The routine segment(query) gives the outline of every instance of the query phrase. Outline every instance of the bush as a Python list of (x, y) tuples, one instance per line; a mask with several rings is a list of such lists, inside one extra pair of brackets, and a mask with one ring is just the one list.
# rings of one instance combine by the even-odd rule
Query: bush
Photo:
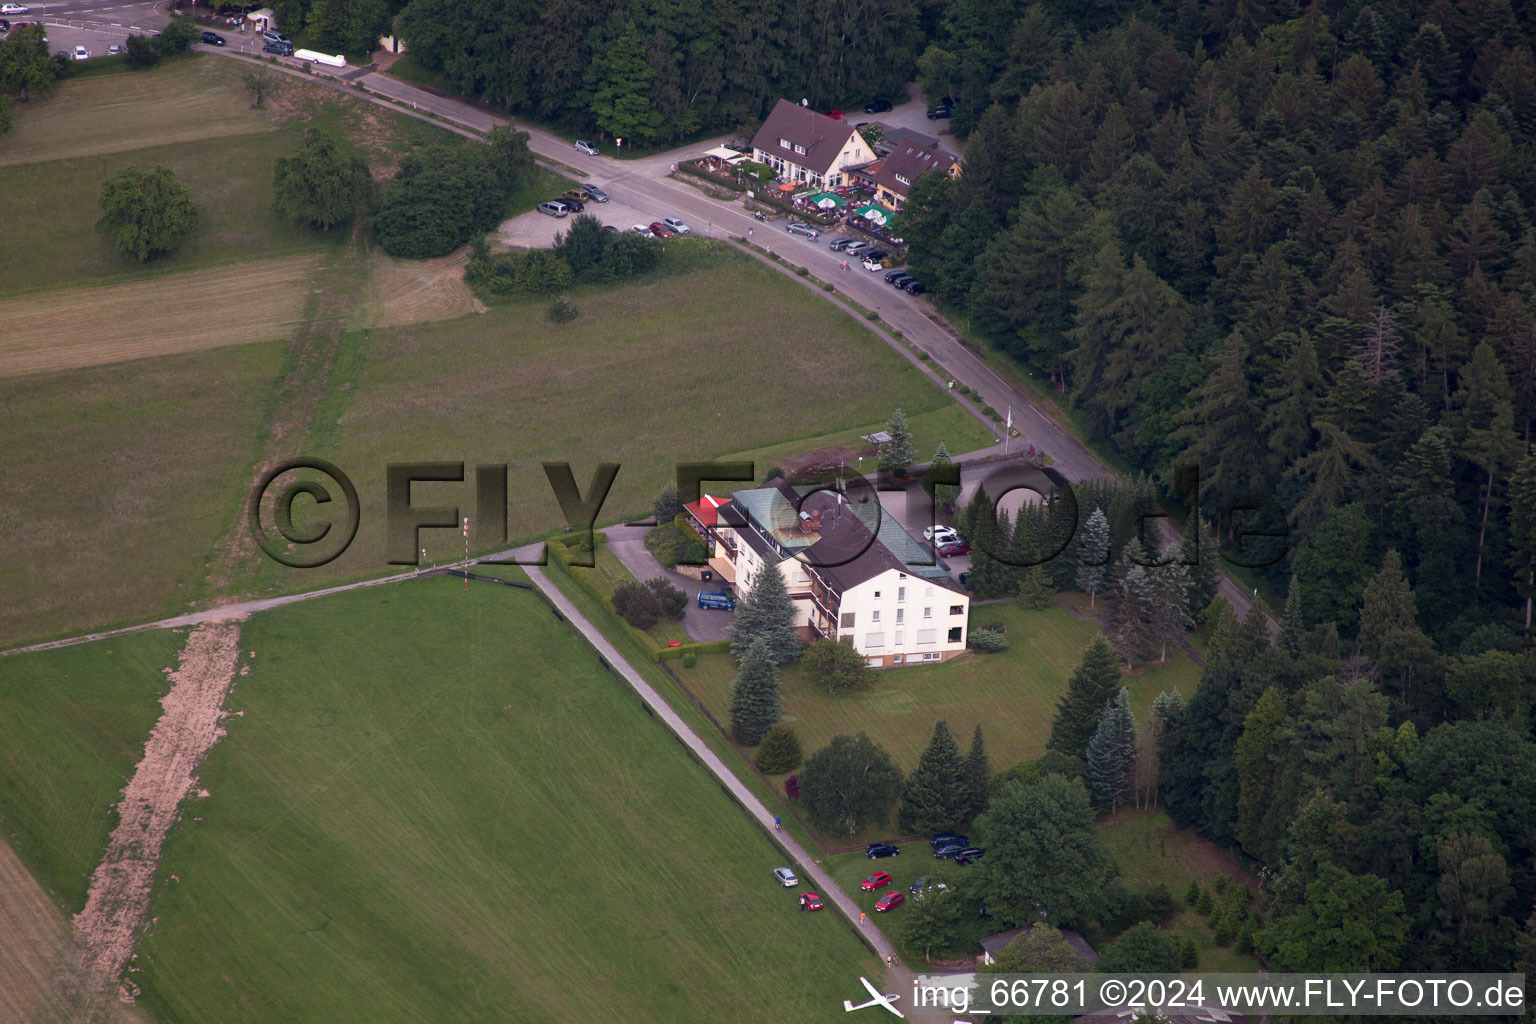
[(834, 291), (834, 286), (829, 282), (822, 282), (821, 286), (823, 290), (830, 293)]
[(1144, 898), (1149, 918), (1160, 925), (1164, 924), (1175, 915), (1177, 908), (1174, 898), (1168, 886), (1162, 882), (1152, 886), (1146, 891)]
[(630, 625), (642, 630), (648, 629), (660, 619), (662, 612), (662, 607), (654, 592), (648, 587), (633, 581), (623, 581), (614, 587), (611, 600), (615, 609)]
[(791, 800), (799, 800), (800, 796), (800, 776), (797, 774), (788, 777), (785, 781), (785, 790), (787, 798)]
[(356, 154), (343, 154), (333, 136), (312, 127), (306, 131), (302, 145), (294, 157), (278, 157), (274, 163), (274, 207), (280, 214), (322, 229), (329, 229), (352, 217), (359, 207), (366, 207), (374, 194), (374, 183), (366, 163)]
[(669, 518), (647, 532), (645, 543), (647, 547), (666, 568), (671, 569), (688, 553), (691, 547), (697, 547), (697, 535), (688, 527)]
[(876, 321), (880, 319), (879, 313), (872, 309), (870, 309), (865, 312), (866, 319), (872, 321)]
[[(386, 184), (374, 222), (375, 235), (381, 247), (392, 256), (420, 259), (446, 255), (472, 238), (493, 229), (498, 222), (507, 189), (491, 148), (478, 141), (465, 140), (462, 144), (433, 146), (405, 155), (395, 178)], [(554, 292), (570, 284), (568, 266), (565, 281), (547, 289)]]
[(1186, 970), (1193, 970), (1198, 968), (1199, 964), (1198, 950), (1193, 936), (1185, 935), (1179, 940), (1180, 950), (1182, 960), (1181, 967)]
[(690, 565), (704, 565), (707, 561), (707, 553), (703, 546), (694, 539), (683, 550), (678, 560), (681, 564)]
[(657, 577), (646, 581), (645, 585), (655, 597), (662, 613), (670, 619), (679, 620), (683, 618), (688, 601), (688, 595), (665, 578)]
[(161, 58), (161, 53), (150, 37), (138, 34), (131, 34), (127, 37), (125, 51), (125, 62), (128, 67), (136, 69), (143, 69), (151, 67), (158, 63)]
[(798, 276), (807, 276), (809, 273), (808, 268), (802, 266), (798, 266), (795, 271)]
[(1119, 932), (1150, 918), (1146, 902), (1142, 896), (1132, 892), (1118, 880), (1112, 880), (1104, 886), (1101, 897), (1099, 915), (1100, 922), (1109, 932)]
[(1228, 879), (1223, 875), (1217, 875), (1212, 884), (1212, 890), (1218, 896), (1222, 895), (1228, 886)]
[(562, 296), (552, 301), (546, 312), (546, 317), (549, 322), (556, 323), (568, 323), (574, 321), (579, 314), (575, 306), (566, 298)]
[(652, 500), (652, 513), (659, 525), (670, 524), (684, 511), (683, 505), (675, 485), (669, 484)]
[(162, 55), (169, 56), (185, 52), (200, 36), (200, 30), (190, 17), (175, 16), (170, 22), (153, 40), (155, 47)]
[(1202, 889), (1194, 906), (1196, 911), (1203, 916), (1211, 913), (1214, 903), (1214, 899), (1210, 890)]
[(967, 647), (985, 653), (997, 653), (1008, 649), (1009, 643), (1006, 637), (1001, 633), (988, 629), (972, 629), (967, 641)]
[(1184, 894), (1184, 900), (1186, 904), (1192, 907), (1196, 906), (1199, 901), (1201, 892), (1201, 887), (1198, 880), (1191, 880)]
[(692, 651), (688, 651), (683, 656), (681, 660), (684, 667), (690, 669), (694, 668), (697, 662), (697, 655)]
[(803, 757), (801, 745), (792, 728), (784, 724), (776, 724), (770, 728), (763, 738), (755, 759), (756, 767), (766, 775), (770, 775), (793, 771), (801, 764)]

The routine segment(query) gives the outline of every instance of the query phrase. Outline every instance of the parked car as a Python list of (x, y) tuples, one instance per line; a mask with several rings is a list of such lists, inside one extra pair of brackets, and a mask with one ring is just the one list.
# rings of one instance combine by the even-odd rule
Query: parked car
[(81, 45), (77, 45), (73, 50), (72, 59), (79, 61), (87, 60), (91, 55), (85, 46)]
[(676, 233), (669, 229), (666, 225), (659, 221), (648, 224), (648, 228), (652, 235), (657, 238), (671, 238)]
[(10, 22), (6, 19), (0, 17), (0, 32), (7, 32), (10, 30), (11, 26)]
[(934, 848), (934, 857), (940, 859), (950, 859), (968, 847), (963, 845), (951, 843)]
[(878, 912), (887, 912), (902, 904), (906, 895), (898, 891), (893, 890), (885, 893), (877, 900), (874, 909)]
[(294, 51), (291, 44), (286, 42), (268, 41), (263, 46), (263, 52), (272, 53), (281, 56), (291, 56)]
[(27, 6), (14, 3), (6, 3), (0, 6), (0, 14), (9, 15), (24, 15), (29, 13), (29, 9)]
[(773, 869), (773, 875), (778, 882), (785, 887), (790, 887), (798, 884), (799, 881), (793, 870), (787, 867), (777, 867)]
[(901, 851), (898, 847), (893, 844), (879, 842), (870, 844), (866, 848), (866, 856), (873, 859), (899, 855)]
[(883, 99), (877, 99), (865, 107), (864, 111), (871, 114), (889, 111), (892, 109), (892, 104), (889, 100)]
[(610, 201), (610, 197), (600, 188), (592, 184), (584, 184), (579, 187), (587, 198), (599, 203), (605, 203)]
[(603, 231), (616, 234), (620, 234), (621, 233), (620, 229), (612, 225), (604, 225)]
[(265, 42), (286, 43), (292, 43), (286, 36), (281, 33), (274, 30), (268, 30), (263, 32), (263, 38)]
[(849, 256), (857, 256), (873, 248), (872, 244), (861, 241), (853, 241), (843, 248), (843, 252)]
[(892, 285), (897, 288), (903, 288), (909, 283), (915, 279), (913, 276), (905, 272), (900, 272), (898, 276), (891, 279)]
[(946, 119), (952, 117), (952, 111), (950, 107), (946, 105), (941, 105), (927, 110), (927, 117), (930, 119)]
[[(926, 527), (923, 532), (924, 539), (940, 544), (959, 539), (959, 534), (951, 526), (938, 525)], [(935, 841), (947, 834), (935, 837)]]
[(840, 119), (844, 117), (844, 112), (839, 109), (832, 109), (827, 112), (827, 116), (834, 119)]
[(864, 250), (859, 254), (862, 258), (867, 260), (882, 261), (890, 254), (887, 251), (876, 248)]
[(909, 276), (904, 269), (898, 269), (890, 271), (884, 275), (884, 279), (887, 283), (891, 283), (895, 281), (900, 277)]
[(597, 147), (588, 141), (582, 140), (578, 140), (574, 143), (574, 147), (577, 151), (587, 155), (595, 156), (600, 154)]
[(812, 892), (802, 892), (799, 897), (800, 904), (808, 911), (817, 911), (823, 909), (824, 904), (819, 894)]
[(799, 235), (814, 240), (820, 237), (820, 231), (807, 224), (798, 222), (794, 222), (787, 225), (786, 230), (789, 233)]
[(664, 217), (662, 223), (674, 233), (680, 235), (690, 233), (690, 228), (682, 219), (675, 217)]
[(930, 845), (936, 849), (941, 846), (954, 845), (965, 846), (969, 845), (967, 836), (950, 832), (942, 832), (930, 837)]
[(537, 207), (538, 212), (557, 218), (562, 218), (567, 216), (571, 212), (564, 202), (556, 201), (552, 201), (539, 204)]
[(848, 247), (855, 244), (853, 239), (845, 237), (840, 237), (833, 240), (829, 245), (830, 250), (839, 252), (843, 251)]
[(648, 227), (639, 224), (631, 226), (630, 232), (636, 233), (646, 238), (650, 238), (654, 237)]
[(118, 55), (123, 53), (123, 47), (119, 44), (112, 44), (108, 46), (107, 55)]
[(701, 591), (698, 596), (697, 603), (699, 608), (730, 610), (734, 610), (735, 604), (734, 597), (730, 593), (722, 591)]
[(920, 295), (926, 293), (926, 288), (919, 282), (914, 280), (904, 285), (904, 290), (910, 294), (915, 295)]
[(969, 554), (971, 550), (970, 544), (962, 539), (952, 542), (938, 545), (937, 550), (938, 554), (945, 557), (957, 557)]
[(864, 891), (872, 891), (889, 885), (891, 881), (891, 875), (887, 872), (879, 871), (873, 873), (860, 883), (860, 888)]
[(986, 853), (984, 849), (970, 847), (962, 850), (955, 855), (954, 859), (957, 864), (967, 865), (981, 858)]
[(201, 34), (201, 41), (206, 44), (217, 46), (224, 46), (228, 44), (225, 38), (211, 31), (203, 31)]
[(569, 206), (573, 212), (581, 212), (584, 210), (583, 193), (576, 189), (572, 189), (562, 194), (558, 200)]
[(919, 876), (909, 888), (909, 893), (916, 894), (926, 888), (928, 884), (928, 877), (926, 876)]

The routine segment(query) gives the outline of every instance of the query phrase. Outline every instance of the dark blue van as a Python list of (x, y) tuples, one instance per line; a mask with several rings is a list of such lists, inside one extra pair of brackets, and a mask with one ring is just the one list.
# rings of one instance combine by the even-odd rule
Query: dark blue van
[(734, 610), (735, 604), (734, 598), (729, 592), (719, 591), (701, 591), (698, 596), (698, 608)]

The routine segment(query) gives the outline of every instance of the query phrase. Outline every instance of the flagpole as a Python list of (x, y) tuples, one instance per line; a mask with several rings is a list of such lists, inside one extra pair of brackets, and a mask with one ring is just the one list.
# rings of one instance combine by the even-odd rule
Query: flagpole
[(463, 532), (465, 543), (464, 584), (464, 590), (467, 591), (468, 576), (469, 568), (469, 546), (468, 542), (469, 534), (469, 521), (468, 517), (464, 517), (463, 522)]
[(1011, 436), (1011, 404), (1009, 404), (1005, 428), (1005, 455), (1009, 453), (1010, 448), (1009, 443)]

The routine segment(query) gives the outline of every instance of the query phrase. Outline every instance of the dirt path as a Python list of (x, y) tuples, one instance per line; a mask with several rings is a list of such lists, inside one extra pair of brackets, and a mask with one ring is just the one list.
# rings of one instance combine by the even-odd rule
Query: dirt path
[(196, 785), (195, 769), (221, 735), (222, 704), (236, 674), (241, 627), (238, 621), (205, 624), (190, 633), (176, 670), (170, 674), (172, 688), (161, 701), (164, 713), (152, 731), (145, 752), (118, 805), (119, 822), (91, 882), (85, 908), (74, 918), (74, 931), (84, 963), (94, 977), (88, 1002), (99, 1005), (117, 993), (110, 991), (131, 958), (150, 903), (160, 851), (182, 799)]

